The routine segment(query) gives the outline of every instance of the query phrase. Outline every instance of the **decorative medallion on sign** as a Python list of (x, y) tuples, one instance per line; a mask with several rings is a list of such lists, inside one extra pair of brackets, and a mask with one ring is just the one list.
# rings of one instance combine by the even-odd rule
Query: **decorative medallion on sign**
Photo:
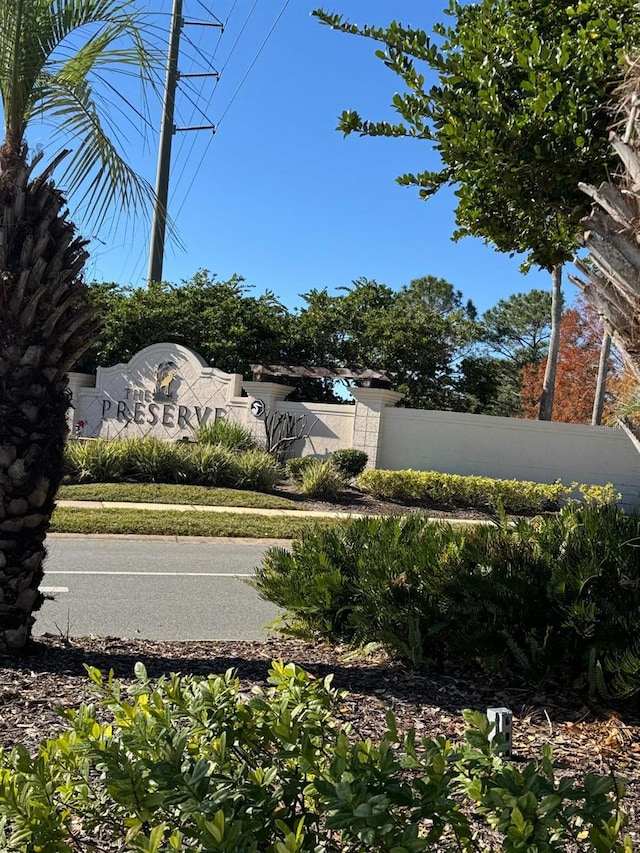
[(256, 417), (261, 417), (264, 413), (265, 409), (265, 405), (263, 401), (259, 399), (254, 399), (250, 406), (250, 410), (252, 414)]

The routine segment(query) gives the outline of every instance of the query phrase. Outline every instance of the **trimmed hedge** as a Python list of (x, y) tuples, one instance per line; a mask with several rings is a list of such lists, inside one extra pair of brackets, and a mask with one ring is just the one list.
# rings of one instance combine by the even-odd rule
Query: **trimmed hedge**
[(354, 519), (336, 528), (305, 530), (289, 551), (273, 547), (266, 554), (254, 582), (261, 596), (287, 610), (291, 630), (357, 646), (375, 642), (416, 665), (425, 662), (438, 666), (445, 660), (464, 665), (475, 660), (490, 674), (503, 673), (506, 668), (530, 684), (624, 697), (640, 692), (640, 546), (640, 516), (626, 514), (614, 508), (568, 507), (557, 514), (503, 526), (485, 525), (455, 527), (416, 516)]
[(552, 484), (544, 484), (527, 481), (495, 479), (476, 476), (466, 476), (429, 471), (399, 470), (369, 470), (359, 476), (358, 487), (378, 498), (400, 502), (428, 501), (440, 504), (450, 504), (481, 509), (497, 509), (500, 505), (508, 513), (527, 513), (556, 510), (564, 503), (568, 502), (577, 487), (585, 502), (594, 505), (616, 504), (622, 497), (611, 484), (605, 486), (565, 485), (559, 480)]
[(354, 478), (360, 475), (364, 470), (368, 461), (368, 454), (364, 451), (351, 448), (337, 450), (331, 454), (330, 459), (331, 464), (346, 477), (350, 478)]

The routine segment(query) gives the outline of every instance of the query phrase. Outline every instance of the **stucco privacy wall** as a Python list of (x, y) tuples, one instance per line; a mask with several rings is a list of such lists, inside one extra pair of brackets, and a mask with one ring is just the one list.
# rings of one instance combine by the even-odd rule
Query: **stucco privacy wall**
[(429, 470), (466, 475), (479, 475), (500, 478), (552, 482), (558, 478), (567, 483), (605, 484), (611, 481), (623, 495), (623, 504), (629, 507), (640, 505), (640, 455), (621, 429), (435, 411), (388, 408), (384, 410), (377, 464), (377, 468)]
[(339, 449), (353, 446), (354, 419), (355, 407), (351, 405), (342, 405), (311, 403), (288, 403), (286, 400), (276, 405), (276, 411), (285, 411), (296, 416), (305, 415), (305, 423), (310, 436), (303, 441), (296, 442), (293, 447), (294, 455), (325, 457)]
[(264, 413), (271, 410), (305, 416), (309, 437), (292, 445), (294, 454), (324, 457), (343, 446), (367, 451), (370, 467), (425, 470), (552, 482), (560, 477), (565, 483), (614, 484), (623, 495), (625, 507), (640, 506), (640, 456), (622, 430), (445, 412), (393, 408), (402, 395), (387, 389), (351, 388), (356, 405), (337, 405), (287, 402), (290, 387), (271, 382), (243, 381), (239, 374), (228, 374), (211, 367), (197, 354), (177, 344), (162, 343), (147, 347), (133, 357), (129, 363), (98, 370), (96, 377), (75, 373), (70, 375), (73, 408), (70, 413), (71, 427), (82, 421), (81, 434), (90, 437), (119, 437), (153, 435), (170, 441), (192, 436), (195, 426), (223, 417), (249, 427), (259, 439), (264, 440)]

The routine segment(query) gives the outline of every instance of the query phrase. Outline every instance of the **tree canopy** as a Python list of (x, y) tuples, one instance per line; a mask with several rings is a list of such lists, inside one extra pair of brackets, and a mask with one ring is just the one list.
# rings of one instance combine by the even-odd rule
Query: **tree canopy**
[[(478, 351), (484, 354), (487, 370), (493, 374), (495, 389), (482, 410), (487, 413), (505, 416), (522, 416), (521, 391), (523, 366), (529, 364), (537, 366), (547, 356), (551, 331), (551, 295), (546, 291), (534, 289), (528, 292), (516, 293), (506, 299), (502, 299), (493, 307), (483, 313), (478, 326)], [(541, 396), (537, 388), (537, 397)]]
[(95, 283), (91, 286), (92, 298), (102, 317), (103, 327), (77, 369), (82, 371), (93, 372), (97, 366), (126, 362), (138, 351), (148, 345), (166, 340), (185, 345), (197, 351), (208, 361), (225, 372), (251, 373), (249, 364), (259, 362), (280, 362), (289, 356), (292, 317), (270, 291), (256, 298), (240, 276), (234, 276), (227, 281), (219, 281), (205, 269), (178, 286), (165, 282), (152, 282), (145, 288), (120, 287), (112, 283)]
[[(602, 324), (596, 310), (582, 298), (575, 307), (563, 312), (560, 329), (560, 348), (556, 384), (556, 402), (552, 420), (568, 423), (591, 423), (596, 389), (603, 331)], [(530, 418), (538, 418), (540, 379), (545, 367), (545, 359), (525, 365), (522, 369), (521, 399), (524, 416)], [(609, 358), (609, 387), (616, 388), (619, 382), (619, 376), (613, 358)], [(611, 393), (606, 400), (611, 402)]]
[(536, 288), (531, 291), (513, 294), (506, 299), (501, 299), (495, 306), (484, 313), (481, 319), (481, 337), (495, 353), (519, 366), (529, 363), (538, 363), (546, 355), (550, 334), (551, 295), (547, 292)]
[[(474, 305), (447, 281), (431, 276), (420, 277), (396, 291), (381, 283), (363, 278), (332, 294), (325, 288), (310, 290), (300, 311), (290, 312), (269, 292), (256, 297), (239, 276), (221, 282), (205, 270), (179, 285), (155, 282), (143, 290), (102, 283), (91, 285), (94, 304), (99, 307), (105, 325), (77, 369), (92, 373), (97, 366), (127, 361), (144, 346), (168, 339), (191, 347), (217, 368), (250, 376), (251, 363), (285, 363), (323, 367), (373, 368), (394, 373), (394, 386), (405, 395), (405, 406), (482, 411), (496, 393), (496, 372), (492, 361), (474, 351), (480, 330)], [(290, 398), (331, 402), (340, 399), (330, 382), (308, 380)]]
[(549, 3), (544, 0), (487, 0), (470, 4), (451, 0), (448, 13), (452, 23), (436, 25), (432, 34), (394, 22), (386, 28), (352, 25), (339, 15), (317, 10), (314, 14), (334, 28), (373, 39), (384, 46), (375, 53), (402, 80), (407, 91), (393, 95), (393, 106), (402, 119), (396, 124), (363, 120), (356, 111), (344, 111), (338, 125), (345, 134), (409, 136), (430, 142), (442, 161), (440, 170), (403, 175), (399, 183), (417, 186), (425, 199), (446, 184), (454, 187), (457, 198), (455, 238), (469, 234), (490, 242), (501, 251), (526, 254), (527, 262), (549, 270), (573, 257), (579, 220), (587, 212), (589, 203), (577, 184), (604, 179), (613, 161), (608, 141), (609, 102), (623, 53), (638, 41), (639, 9), (633, 0), (582, 0), (576, 3)]
[(425, 408), (458, 408), (465, 405), (463, 399), (468, 390), (464, 385), (465, 376), (459, 361), (475, 334), (475, 308), (450, 283), (432, 276), (426, 276), (412, 281), (397, 291), (374, 281), (361, 279), (335, 297), (325, 291), (314, 290), (304, 296), (306, 303), (299, 315), (296, 340), (304, 361), (329, 366), (368, 367), (387, 370), (395, 375), (394, 387), (405, 395), (403, 405)]

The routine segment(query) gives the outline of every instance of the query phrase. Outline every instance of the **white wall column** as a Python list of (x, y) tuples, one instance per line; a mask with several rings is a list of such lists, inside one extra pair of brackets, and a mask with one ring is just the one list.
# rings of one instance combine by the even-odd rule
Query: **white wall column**
[(368, 456), (367, 468), (375, 468), (377, 464), (378, 451), (380, 446), (381, 423), (384, 409), (397, 403), (405, 395), (389, 389), (353, 387), (349, 389), (356, 402), (353, 438), (353, 448), (365, 451)]
[[(69, 431), (72, 436), (76, 434), (75, 430), (78, 420), (84, 420), (80, 398), (82, 388), (95, 388), (95, 375), (75, 372), (69, 372), (68, 388), (71, 394), (71, 405), (67, 413), (67, 419), (69, 427)], [(84, 428), (80, 428), (79, 432), (80, 436), (84, 434)]]

